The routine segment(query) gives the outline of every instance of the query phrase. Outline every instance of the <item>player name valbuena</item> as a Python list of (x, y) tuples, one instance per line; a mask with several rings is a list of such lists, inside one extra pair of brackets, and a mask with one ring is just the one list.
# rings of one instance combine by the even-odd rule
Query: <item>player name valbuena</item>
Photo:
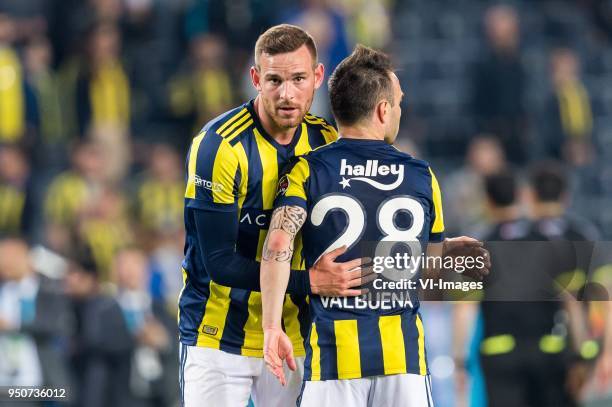
[(392, 292), (382, 292), (371, 292), (355, 297), (320, 297), (323, 308), (350, 309), (363, 309), (374, 310), (378, 309), (385, 310), (390, 310), (400, 308), (414, 308), (408, 291)]

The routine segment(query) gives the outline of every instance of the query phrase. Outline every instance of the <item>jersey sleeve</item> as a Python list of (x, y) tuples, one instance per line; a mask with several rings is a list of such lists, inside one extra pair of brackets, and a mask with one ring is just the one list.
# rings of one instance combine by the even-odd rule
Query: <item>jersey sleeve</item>
[(322, 128), (321, 133), (325, 139), (326, 144), (336, 141), (338, 138), (338, 134), (336, 128), (332, 125), (326, 122), (322, 124)]
[(308, 162), (305, 158), (300, 157), (289, 170), (279, 181), (275, 203), (275, 208), (283, 206), (292, 206), (297, 205), (307, 210), (307, 189), (306, 185), (310, 176), (310, 170)]
[(213, 132), (202, 131), (193, 141), (187, 158), (187, 185), (185, 194), (186, 206), (190, 208), (223, 211), (237, 210), (237, 203), (238, 187), (241, 175), (238, 155), (228, 142)]
[(437, 179), (430, 167), (429, 170), (431, 177), (432, 204), (430, 216), (431, 222), (430, 228), (429, 241), (434, 243), (444, 241), (444, 226), (441, 191)]
[(338, 136), (337, 130), (334, 126), (324, 119), (320, 117), (313, 115), (309, 113), (304, 118), (305, 122), (317, 131), (319, 132), (323, 139), (323, 144), (328, 144), (332, 142), (337, 140)]

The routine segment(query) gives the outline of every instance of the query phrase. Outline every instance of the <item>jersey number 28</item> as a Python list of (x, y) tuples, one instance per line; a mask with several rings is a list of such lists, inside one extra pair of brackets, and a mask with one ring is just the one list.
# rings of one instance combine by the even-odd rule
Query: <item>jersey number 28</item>
[[(409, 246), (412, 254), (420, 254), (422, 248), (418, 239), (422, 233), (425, 220), (425, 214), (422, 206), (415, 198), (405, 195), (390, 197), (381, 203), (377, 210), (376, 220), (378, 228), (383, 235), (379, 242), (402, 242)], [(344, 231), (322, 254), (326, 253), (345, 245), (350, 249), (358, 241), (365, 231), (366, 221), (366, 212), (361, 203), (354, 197), (344, 194), (332, 194), (326, 196), (316, 203), (311, 213), (311, 221), (314, 226), (320, 226), (329, 212), (334, 211), (343, 211), (347, 218), (347, 225)], [(406, 229), (399, 228), (395, 223), (396, 215), (400, 212), (406, 212), (412, 217), (412, 224)], [(392, 244), (378, 244), (375, 255), (388, 255)]]

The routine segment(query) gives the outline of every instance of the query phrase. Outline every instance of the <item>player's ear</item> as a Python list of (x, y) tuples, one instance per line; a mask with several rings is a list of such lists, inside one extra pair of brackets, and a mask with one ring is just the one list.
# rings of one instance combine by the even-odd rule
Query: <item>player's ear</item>
[(250, 74), (252, 81), (252, 83), (255, 88), (258, 92), (261, 92), (261, 78), (259, 70), (254, 66), (253, 65), (250, 69)]
[(325, 71), (324, 66), (322, 63), (318, 63), (315, 68), (314, 71), (315, 81), (314, 85), (315, 89), (318, 89), (322, 84), (324, 79), (324, 75)]
[(387, 123), (388, 117), (388, 113), (390, 108), (389, 104), (386, 100), (382, 99), (384, 100), (379, 101), (376, 107), (376, 111), (375, 113), (379, 122), (383, 124)]

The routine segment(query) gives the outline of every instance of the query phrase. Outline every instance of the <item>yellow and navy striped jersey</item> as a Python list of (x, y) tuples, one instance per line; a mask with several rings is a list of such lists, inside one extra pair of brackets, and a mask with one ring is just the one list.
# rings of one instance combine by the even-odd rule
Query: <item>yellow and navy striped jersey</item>
[(21, 232), (23, 227), (23, 217), (26, 204), (26, 191), (22, 189), (9, 184), (0, 184), (0, 233), (7, 233), (9, 234)]
[(85, 179), (80, 175), (71, 171), (66, 171), (55, 178), (49, 187), (46, 195), (44, 207), (45, 217), (46, 221), (55, 224), (70, 226), (77, 222), (79, 213), (90, 198), (91, 192)]
[[(187, 159), (187, 181), (184, 216), (186, 231), (185, 257), (182, 265), (184, 285), (179, 301), (179, 329), (181, 342), (187, 345), (214, 348), (240, 355), (262, 357), (263, 335), (261, 324), (261, 294), (257, 292), (223, 286), (212, 281), (202, 261), (195, 224), (194, 211), (198, 209), (225, 211), (236, 211), (239, 223), (236, 251), (247, 258), (259, 260), (274, 202), (279, 175), (292, 157), (304, 154), (337, 138), (336, 130), (324, 120), (308, 114), (298, 127), (290, 145), (280, 145), (265, 132), (254, 110), (254, 102), (250, 101), (218, 117), (207, 124), (193, 141)], [(303, 341), (309, 325), (307, 298), (294, 295), (287, 295), (283, 312), (283, 322), (298, 355), (304, 353)], [(291, 264), (296, 269), (304, 269), (299, 251)]]
[[(443, 239), (444, 227), (439, 186), (433, 173), (426, 162), (412, 158), (382, 141), (341, 138), (336, 141), (295, 160), (287, 175), (279, 184), (279, 193), (274, 207), (297, 205), (307, 210), (307, 219), (302, 229), (302, 251), (306, 267), (310, 267), (323, 254), (346, 244), (349, 250), (336, 261), (344, 261), (365, 256), (386, 260), (395, 255), (397, 247), (409, 245), (411, 257), (416, 258), (424, 253), (429, 242), (439, 242)], [(386, 288), (381, 282), (401, 282), (401, 276), (414, 277), (419, 273), (404, 273), (388, 266), (369, 286), (369, 293), (358, 297), (334, 298), (311, 295), (309, 301), (312, 323), (306, 343), (305, 380), (351, 379), (370, 376), (409, 373), (424, 375), (428, 374), (423, 326), (418, 310), (419, 304), (415, 288)]]
[(80, 225), (79, 237), (84, 241), (91, 250), (94, 261), (99, 271), (99, 276), (100, 281), (105, 282), (111, 281), (111, 271), (113, 259), (120, 250), (129, 246), (133, 243), (132, 230), (127, 220), (121, 216), (113, 219), (85, 219)]
[(119, 61), (111, 61), (101, 66), (93, 76), (89, 84), (89, 101), (90, 105), (92, 126), (95, 128), (99, 126), (117, 126), (120, 128), (125, 128), (129, 127), (130, 119), (130, 85), (128, 77), (122, 65)]
[(145, 230), (157, 232), (162, 231), (174, 231), (179, 229), (182, 225), (183, 213), (183, 200), (181, 197), (184, 191), (184, 185), (182, 181), (165, 182), (154, 179), (146, 179), (139, 187), (136, 195), (136, 209), (139, 219), (139, 223), (143, 226)]
[(23, 71), (20, 63), (18, 54), (11, 47), (0, 47), (0, 71), (4, 73), (0, 90), (0, 142), (7, 143), (14, 143), (20, 141), (26, 128), (26, 105), (23, 82)]

